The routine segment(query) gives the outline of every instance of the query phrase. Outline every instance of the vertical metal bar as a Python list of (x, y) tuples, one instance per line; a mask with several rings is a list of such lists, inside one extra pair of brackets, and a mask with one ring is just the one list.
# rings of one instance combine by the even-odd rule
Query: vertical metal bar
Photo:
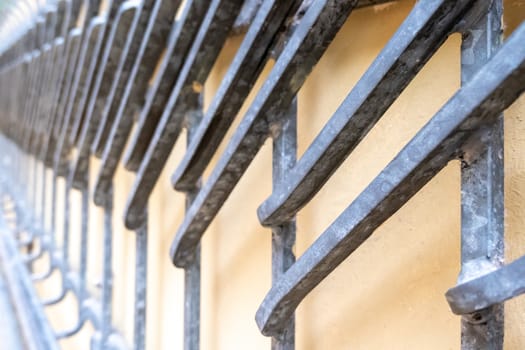
[[(295, 165), (297, 153), (297, 132), (296, 128), (297, 112), (297, 103), (295, 98), (292, 102), (288, 110), (283, 113), (278, 134), (273, 136), (273, 187), (275, 191), (279, 183), (285, 179), (289, 170)], [(296, 224), (295, 219), (280, 225), (272, 226), (272, 284), (276, 282), (295, 262), (295, 255), (293, 251), (296, 238)], [(273, 337), (271, 346), (272, 350), (293, 350), (295, 347), (295, 319), (292, 317), (280, 337)]]
[(64, 188), (64, 205), (62, 241), (62, 256), (63, 266), (69, 267), (69, 255), (70, 233), (70, 210), (71, 206), (70, 199), (71, 184), (66, 182)]
[[(200, 245), (196, 248), (194, 260), (184, 269), (184, 280), (185, 284), (184, 293), (184, 350), (198, 350), (200, 347), (200, 300), (201, 292), (200, 288), (201, 284), (201, 250)], [(188, 196), (188, 201), (194, 198), (194, 194)]]
[[(502, 265), (504, 254), (504, 187), (503, 152), (503, 119), (501, 115), (495, 124), (486, 130), (481, 130), (481, 144), (466, 146), (462, 160), (461, 193), (462, 220), (461, 249), (461, 261), (462, 265), (459, 281), (465, 281), (490, 271)], [(494, 0), (487, 12), (466, 29), (463, 34), (461, 57), (462, 85), (470, 80), (479, 68), (483, 66), (501, 44), (502, 26), (502, 0)], [(501, 304), (470, 315), (463, 315), (461, 323), (461, 348), (465, 350), (484, 349), (497, 350), (503, 348), (504, 318), (503, 305)]]
[(47, 173), (46, 168), (44, 163), (42, 161), (41, 167), (42, 171), (42, 175), (41, 177), (42, 181), (41, 188), (41, 198), (40, 223), (42, 232), (42, 236), (45, 236), (47, 231), (46, 228), (46, 209), (47, 205), (46, 201), (47, 185)]
[(104, 205), (104, 232), (103, 277), (102, 300), (102, 335), (101, 344), (103, 349), (111, 332), (112, 314), (112, 297), (113, 287), (112, 264), (112, 255), (113, 243), (112, 238), (113, 234), (112, 229), (113, 205), (113, 185), (111, 185), (107, 193)]
[[(71, 186), (67, 181), (64, 186), (63, 211), (63, 220), (61, 258), (58, 262), (58, 267), (60, 270), (62, 282), (61, 289), (57, 296), (43, 301), (43, 305), (47, 306), (55, 304), (63, 300), (67, 292), (66, 288), (67, 271), (69, 268), (69, 241), (70, 233), (70, 194)], [(53, 176), (54, 178), (54, 182), (58, 185), (56, 172)], [(56, 206), (55, 200), (53, 205)], [(56, 215), (55, 217), (55, 223), (56, 221)]]
[[(80, 224), (81, 228), (80, 239), (80, 259), (78, 277), (78, 287), (70, 284), (77, 284), (76, 279), (73, 283), (70, 276), (66, 276), (68, 287), (74, 292), (78, 305), (78, 319), (75, 325), (71, 328), (67, 330), (58, 332), (56, 336), (60, 339), (72, 336), (81, 330), (86, 320), (86, 308), (83, 302), (88, 298), (87, 285), (88, 242), (89, 224), (89, 163), (88, 161), (87, 171), (84, 173), (83, 184), (81, 188), (81, 220)], [(69, 242), (69, 192), (72, 188), (72, 182), (68, 178), (66, 186), (66, 204), (67, 210), (65, 220), (68, 226), (67, 231), (67, 240), (64, 234), (64, 252), (68, 252)], [(70, 268), (68, 260), (64, 255), (64, 268), (62, 273), (67, 273)]]
[[(201, 290), (201, 248), (199, 244), (195, 251), (194, 259), (184, 268), (184, 350), (196, 350), (200, 349), (200, 312)], [(189, 147), (200, 123), (203, 117), (203, 93), (201, 93), (194, 108), (187, 113), (187, 146)], [(186, 192), (186, 210), (189, 209), (200, 189), (201, 184), (199, 180), (192, 189)]]
[(135, 308), (134, 331), (134, 350), (145, 350), (145, 340), (147, 301), (147, 251), (148, 247), (147, 240), (147, 229), (148, 221), (147, 204), (144, 213), (142, 225), (135, 231), (136, 235), (136, 251), (135, 282)]
[(81, 190), (81, 228), (80, 251), (80, 263), (79, 274), (80, 280), (78, 301), (82, 310), (82, 303), (87, 295), (87, 283), (86, 279), (87, 277), (88, 243), (89, 221), (89, 161), (84, 176), (85, 182)]
[[(37, 163), (36, 159), (27, 154), (28, 160), (33, 165), (31, 174), (32, 178), (32, 188), (30, 191), (32, 192), (32, 196), (27, 198), (31, 198), (29, 204), (28, 208), (33, 208), (32, 214), (29, 214), (30, 220), (30, 224), (28, 229), (32, 231), (34, 230), (34, 226), (36, 219), (37, 197)], [(33, 245), (33, 234), (31, 231), (31, 241), (26, 247), (26, 253), (29, 257), (33, 251), (34, 246)], [(27, 261), (27, 267), (30, 272), (32, 272), (33, 268), (32, 260)]]
[(38, 204), (37, 206), (38, 200), (38, 195), (37, 197), (38, 191), (38, 168), (36, 158), (32, 157), (29, 153), (28, 156), (31, 162), (32, 166), (32, 188), (31, 192), (32, 192), (31, 202), (30, 204), (33, 209), (34, 216), (36, 219)]
[(52, 182), (51, 204), (50, 225), (51, 234), (50, 236), (51, 242), (51, 244), (54, 248), (56, 245), (56, 213), (57, 191), (57, 178), (53, 173)]

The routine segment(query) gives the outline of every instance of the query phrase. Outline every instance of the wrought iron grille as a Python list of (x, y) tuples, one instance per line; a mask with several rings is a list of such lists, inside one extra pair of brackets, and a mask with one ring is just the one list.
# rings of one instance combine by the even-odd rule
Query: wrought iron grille
[[(378, 228), (454, 158), (462, 161), (462, 264), (458, 284), (445, 294), (453, 312), (462, 316), (462, 349), (502, 349), (503, 340), (503, 302), (525, 291), (525, 257), (503, 266), (503, 111), (524, 92), (525, 81), (525, 23), (521, 25), (502, 43), (502, 0), (419, 0), (396, 32), (301, 157), (297, 159), (296, 94), (353, 9), (386, 1), (356, 0), (108, 0), (61, 0), (41, 6), (33, 19), (21, 15), (19, 21), (26, 24), (2, 52), (0, 62), (2, 148), (17, 161), (2, 164), (2, 208), (3, 234), (0, 243), (0, 256), (28, 348), (57, 349), (57, 339), (74, 335), (89, 321), (94, 327), (91, 346), (97, 349), (145, 348), (148, 204), (148, 200), (181, 130), (188, 130), (187, 151), (172, 177), (173, 188), (186, 194), (186, 216), (173, 238), (170, 255), (174, 265), (185, 270), (184, 349), (199, 349), (200, 291), (200, 240), (267, 138), (273, 141), (273, 192), (257, 211), (261, 224), (272, 230), (272, 285), (255, 316), (262, 334), (272, 337), (272, 349), (294, 349), (294, 310), (309, 293)], [(297, 260), (293, 252), (296, 214), (311, 200), (452, 33), (462, 33), (462, 86), (384, 169)], [(112, 257), (113, 183), (119, 162), (136, 175), (124, 212), (125, 225), (136, 232), (134, 338), (129, 345), (112, 323)], [(87, 289), (89, 201), (104, 209), (102, 297), (91, 296)], [(246, 31), (243, 41), (207, 111), (202, 110), (202, 89), (231, 31)], [(200, 179), (269, 59), (276, 61), (206, 181)], [(78, 321), (65, 331), (50, 328), (42, 309), (61, 302), (69, 292), (78, 300)], [(80, 269), (73, 269), (70, 262), (71, 202), (72, 190), (81, 193)], [(54, 270), (61, 274), (61, 293), (50, 300), (38, 300), (31, 283), (49, 278)], [(32, 274), (31, 264), (46, 254), (51, 258), (46, 273)], [(66, 179), (62, 209), (57, 207), (58, 178)], [(90, 159), (93, 155), (102, 161), (96, 177), (90, 176)], [(56, 226), (63, 225), (62, 245), (57, 245)], [(3, 10), (3, 18), (16, 14), (16, 10)], [(52, 170), (51, 188), (47, 186), (48, 169)], [(57, 222), (57, 211), (63, 211), (64, 222)]]

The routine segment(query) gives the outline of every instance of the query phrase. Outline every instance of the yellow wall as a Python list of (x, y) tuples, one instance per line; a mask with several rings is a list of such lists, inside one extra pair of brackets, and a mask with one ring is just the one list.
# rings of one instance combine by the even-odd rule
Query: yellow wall
[[(312, 292), (300, 306), (297, 313), (297, 349), (459, 349), (460, 320), (450, 312), (444, 297), (445, 291), (455, 284), (459, 269), (460, 215), (460, 174), (457, 162), (453, 162), (385, 224), (360, 248)], [(270, 287), (270, 231), (259, 226), (255, 209), (271, 193), (271, 143), (267, 142), (205, 235), (203, 241), (202, 307), (201, 348), (206, 350), (269, 349), (270, 341), (259, 334), (253, 315)], [(296, 251), (299, 256), (382, 169), (417, 131), (459, 87), (459, 34), (450, 38), (316, 197), (299, 213)], [(403, 0), (398, 3), (354, 11), (299, 93), (299, 154), (302, 154), (411, 9), (413, 1)], [(182, 349), (183, 274), (169, 263), (168, 251), (175, 232), (184, 217), (184, 196), (171, 190), (169, 178), (185, 149), (185, 136), (179, 140), (150, 201), (147, 349)], [(506, 112), (505, 143), (507, 261), (525, 254), (525, 239), (519, 228), (524, 227), (525, 161), (525, 98), (521, 98)], [(123, 229), (121, 217), (127, 193), (133, 181), (133, 175), (119, 168), (117, 179), (114, 248), (115, 293), (114, 320), (129, 338), (132, 330), (134, 234)], [(522, 297), (507, 304), (505, 349), (525, 349), (525, 305)], [(91, 280), (101, 280), (102, 213), (93, 206), (90, 239), (92, 267), (89, 272)], [(205, 87), (205, 104), (209, 104), (242, 38), (230, 38)], [(506, 0), (506, 34), (525, 18), (525, 1)], [(47, 309), (56, 326), (64, 327), (75, 318), (71, 303)], [(80, 349), (89, 332), (62, 343), (65, 349)], [(49, 295), (56, 286), (50, 281), (41, 285), (41, 295)], [(79, 195), (75, 195), (73, 212), (78, 213)], [(92, 161), (95, 175), (98, 161)]]

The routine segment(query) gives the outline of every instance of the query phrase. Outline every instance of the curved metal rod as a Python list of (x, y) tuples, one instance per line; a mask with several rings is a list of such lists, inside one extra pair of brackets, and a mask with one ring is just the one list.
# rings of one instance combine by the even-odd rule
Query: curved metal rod
[(56, 264), (56, 269), (60, 270), (61, 282), (60, 291), (58, 295), (42, 301), (42, 304), (45, 306), (53, 305), (58, 303), (64, 299), (68, 291), (72, 290), (71, 286), (72, 284), (68, 281), (67, 276), (69, 272), (66, 265), (63, 261), (62, 256), (60, 258), (56, 258), (55, 262)]
[(41, 282), (48, 279), (58, 267), (53, 256), (53, 252), (49, 251), (51, 250), (46, 250), (46, 253), (48, 253), (50, 257), (50, 262), (47, 269), (44, 271), (38, 274), (32, 274), (31, 278), (32, 278), (33, 282)]
[(507, 265), (481, 276), (462, 283), (448, 290), (445, 295), (452, 312), (458, 315), (464, 315), (473, 313), (487, 308), (493, 305), (498, 304), (525, 293), (525, 262), (525, 256), (523, 256)]
[(57, 331), (56, 335), (57, 339), (67, 338), (74, 335), (80, 331), (85, 323), (86, 319), (85, 315), (83, 311), (83, 307), (85, 291), (83, 290), (81, 285), (77, 285), (76, 281), (74, 279), (77, 274), (70, 272), (64, 277), (64, 288), (65, 290), (70, 292), (74, 294), (77, 300), (78, 306), (77, 310), (78, 318), (76, 324), (72, 328), (65, 330), (61, 331)]
[(70, 329), (57, 332), (56, 335), (57, 339), (67, 338), (74, 335), (79, 332), (86, 323), (86, 321), (90, 321), (96, 330), (102, 330), (102, 322), (100, 309), (100, 305), (99, 301), (87, 295), (87, 293), (83, 292), (80, 297), (81, 299), (83, 294), (85, 296), (84, 301), (78, 300), (78, 316), (77, 323)]
[(61, 331), (56, 332), (55, 335), (57, 339), (61, 339), (70, 337), (76, 334), (81, 330), (85, 323), (85, 322), (86, 321), (81, 318), (79, 318), (77, 322), (73, 328)]
[(47, 306), (54, 305), (60, 302), (64, 299), (67, 294), (68, 290), (64, 287), (64, 276), (62, 276), (62, 280), (61, 287), (59, 294), (57, 296), (49, 298), (49, 299), (42, 300), (42, 305)]

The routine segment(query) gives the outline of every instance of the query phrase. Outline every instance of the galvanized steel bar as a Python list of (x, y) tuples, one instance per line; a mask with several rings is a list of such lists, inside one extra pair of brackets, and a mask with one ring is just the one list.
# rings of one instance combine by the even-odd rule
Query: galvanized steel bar
[[(288, 110), (283, 112), (281, 119), (277, 122), (279, 129), (273, 139), (273, 185), (275, 186), (288, 176), (288, 172), (296, 164), (297, 142), (297, 102), (295, 98)], [(296, 228), (295, 217), (292, 220), (272, 227), (272, 284), (277, 283), (284, 274), (295, 262), (295, 255), (293, 250), (295, 245), (296, 233)], [(293, 315), (284, 326), (280, 336), (272, 338), (272, 350), (291, 350), (295, 349), (295, 320)]]
[[(461, 272), (457, 282), (462, 283), (501, 266), (504, 258), (504, 187), (503, 138), (503, 116), (499, 116), (492, 125), (488, 125), (479, 130), (479, 141), (463, 147), (461, 161)], [(473, 18), (472, 23), (463, 29), (463, 35), (461, 63), (463, 84), (467, 83), (497, 50), (501, 45), (503, 5), (501, 0), (490, 1), (490, 7), (483, 6), (480, 18)], [(504, 315), (503, 304), (496, 304), (487, 309), (464, 315), (461, 321), (461, 346), (462, 350), (487, 349), (497, 350), (503, 349)]]
[[(125, 167), (129, 170), (138, 172), (139, 179), (147, 174), (140, 174), (140, 167), (146, 167), (145, 157), (152, 158), (148, 154), (154, 151), (163, 157), (159, 165), (163, 165), (175, 141), (181, 127), (181, 115), (185, 110), (184, 104), (193, 104), (192, 99), (196, 99), (208, 74), (224, 43), (240, 8), (241, 0), (212, 0), (205, 9), (206, 13), (192, 43), (184, 40), (188, 38), (180, 37), (188, 46), (189, 50), (182, 65), (176, 67), (180, 72), (169, 91), (167, 97), (157, 94), (150, 103), (150, 109), (141, 114), (137, 129), (124, 156)], [(157, 165), (154, 172), (146, 176), (151, 177), (148, 185), (142, 186), (140, 191), (149, 194), (151, 183), (156, 181), (160, 172)], [(160, 137), (169, 129), (174, 130), (164, 136), (168, 145), (162, 153), (155, 149), (158, 145)], [(132, 213), (126, 215), (130, 221)], [(140, 213), (141, 208), (133, 208)], [(172, 65), (168, 65), (171, 69), (176, 68)], [(156, 104), (161, 101), (161, 105)], [(131, 197), (141, 197), (134, 195)], [(167, 80), (165, 83), (170, 84)]]
[(168, 34), (180, 2), (171, 0), (156, 0), (151, 9), (144, 9), (141, 13), (141, 21), (136, 29), (128, 57), (122, 59), (116, 72), (102, 112), (100, 121), (92, 147), (92, 152), (98, 156), (102, 156), (103, 145), (109, 134), (111, 126), (121, 104), (126, 107), (128, 101), (121, 102), (127, 88), (126, 100), (131, 92), (131, 104), (140, 106), (146, 92), (148, 80), (154, 72), (156, 62), (162, 53)]
[[(153, 74), (153, 66), (149, 70), (139, 68), (152, 66), (148, 56), (144, 55), (142, 60), (138, 57), (133, 69), (132, 76), (136, 74), (136, 83), (132, 78), (127, 86), (112, 127), (110, 136), (105, 145), (101, 168), (95, 184), (94, 197), (95, 204), (102, 198), (107, 187), (114, 175), (132, 127), (134, 111), (142, 106), (141, 113), (141, 118), (145, 118), (150, 112), (150, 108), (155, 107), (155, 111), (165, 104), (163, 98), (167, 99), (170, 90), (175, 81), (183, 61), (184, 56), (191, 43), (200, 23), (206, 12), (205, 10), (208, 0), (190, 0), (186, 4), (179, 19), (173, 25), (169, 36), (165, 53), (160, 63), (157, 74), (146, 96), (140, 94), (146, 94), (148, 74)], [(96, 147), (102, 147), (101, 140), (95, 140), (93, 153), (97, 153)], [(138, 98), (143, 98), (146, 100), (142, 102)], [(98, 132), (101, 132), (102, 125)]]
[[(184, 337), (183, 350), (200, 350), (200, 323), (201, 289), (201, 248), (198, 246), (193, 260), (184, 270)], [(187, 132), (187, 144), (190, 145), (194, 138), (196, 129), (201, 122), (203, 117), (203, 95), (202, 93), (195, 105), (188, 109), (186, 116)], [(186, 210), (190, 207), (200, 186), (200, 181), (197, 181), (192, 189), (186, 192)]]
[(79, 68), (74, 72), (69, 89), (69, 95), (66, 101), (64, 111), (63, 122), (59, 122), (60, 127), (59, 140), (54, 157), (54, 170), (61, 176), (66, 176), (68, 158), (72, 145), (70, 135), (77, 133), (74, 122), (76, 118), (81, 118), (91, 85), (92, 79), (96, 72), (100, 51), (103, 43), (107, 41), (110, 34), (107, 28), (111, 26), (116, 17), (117, 13), (125, 12), (128, 6), (126, 2), (119, 6), (123, 0), (109, 1), (109, 11), (98, 16), (100, 1), (96, 0), (84, 5), (87, 6), (87, 13), (81, 40), (82, 44), (78, 57), (77, 65)]
[[(69, 135), (69, 143), (77, 146), (77, 155), (72, 162), (69, 176), (74, 188), (86, 170), (90, 149), (100, 118), (101, 111), (105, 102), (114, 78), (118, 79), (122, 65), (119, 65), (119, 61), (135, 54), (133, 51), (129, 52), (133, 45), (134, 34), (135, 30), (140, 30), (139, 20), (143, 15), (147, 16), (147, 11), (143, 11), (143, 4), (129, 1), (120, 6), (111, 28), (107, 28), (103, 44), (105, 48), (101, 52), (96, 64), (97, 68), (96, 76), (89, 91), (90, 98), (86, 105), (80, 109), (75, 118), (74, 126)], [(80, 131), (81, 136), (77, 135)]]
[(471, 7), (475, 0), (432, 0), (418, 2), (400, 27), (319, 134), (292, 170), (287, 178), (260, 207), (258, 211), (259, 219), (263, 225), (277, 224), (287, 220), (298, 212), (320, 189), (334, 172), (375, 124), (424, 65), (443, 43), (467, 10)]
[(272, 46), (278, 41), (277, 37), (284, 24), (285, 19), (290, 16), (290, 11), (294, 15), (299, 4), (298, 0), (286, 2), (280, 1), (266, 0), (261, 5), (246, 35), (215, 96), (202, 121), (198, 127), (185, 155), (172, 177), (172, 182), (176, 190), (182, 191), (192, 188), (209, 162), (241, 107), (270, 56)]
[(135, 288), (135, 301), (134, 324), (134, 344), (133, 348), (136, 350), (145, 350), (146, 326), (147, 296), (147, 271), (148, 233), (147, 206), (142, 216), (143, 220), (140, 226), (135, 232), (136, 237)]
[(170, 251), (171, 258), (177, 267), (184, 267), (192, 258), (193, 250), (198, 244), (206, 229), (249, 165), (270, 133), (269, 123), (273, 117), (278, 117), (282, 109), (287, 108), (310, 72), (355, 6), (357, 1), (327, 1), (315, 1), (308, 9), (276, 61), (275, 65), (237, 129), (209, 178), (200, 191), (177, 232)]
[(112, 185), (107, 193), (107, 197), (104, 204), (104, 220), (103, 263), (102, 299), (101, 303), (102, 309), (102, 325), (100, 345), (103, 349), (111, 333), (112, 328), (113, 286), (112, 258), (113, 254), (113, 202), (113, 187)]
[[(83, 37), (83, 42), (77, 63), (80, 68), (75, 72), (71, 87), (70, 94), (67, 102), (59, 139), (54, 158), (54, 171), (62, 176), (66, 176), (67, 158), (70, 154), (71, 146), (69, 142), (69, 136), (72, 131), (72, 116), (76, 114), (78, 109), (83, 105), (87, 89), (94, 71), (94, 62), (99, 50), (103, 35), (105, 19), (101, 17), (96, 17), (90, 21), (88, 26), (85, 30), (86, 34)], [(87, 56), (89, 62), (85, 62)]]
[[(147, 125), (139, 125), (137, 137), (133, 139), (130, 149), (138, 151), (132, 152), (134, 160), (140, 161), (140, 167), (137, 172), (137, 177), (132, 188), (126, 205), (124, 222), (127, 228), (134, 229), (140, 224), (144, 206), (148, 199), (181, 130), (184, 114), (189, 106), (193, 105), (198, 97), (207, 78), (240, 9), (241, 0), (213, 0), (195, 40), (183, 66), (180, 75), (168, 101), (154, 135), (149, 134)], [(146, 140), (140, 139), (142, 132), (151, 135)]]
[(458, 148), (473, 136), (472, 130), (478, 130), (480, 126), (493, 124), (498, 114), (512, 103), (525, 89), (525, 47), (521, 44), (525, 38), (525, 24), (522, 24), (488, 63), (481, 68), (440, 110), (418, 133), (389, 164), (352, 203), (306, 251), (269, 292), (257, 312), (256, 320), (264, 335), (277, 335), (281, 333), (286, 322), (302, 299), (333, 270), (368, 238), (376, 229), (402, 206), (453, 158), (458, 155)]
[[(86, 134), (90, 139), (94, 133), (91, 129), (96, 128), (100, 117), (100, 114), (108, 94), (114, 77), (118, 78), (121, 70), (120, 62), (122, 57), (129, 55), (133, 56), (136, 52), (132, 49), (137, 45), (134, 41), (139, 40), (133, 36), (138, 30), (137, 37), (142, 35), (141, 19), (148, 16), (150, 3), (154, 0), (143, 0), (141, 1), (127, 1), (120, 5), (113, 19), (109, 19), (105, 27), (104, 38), (101, 44), (100, 50), (96, 58), (95, 69), (89, 90), (86, 91), (86, 98), (85, 103), (74, 117), (72, 132), (68, 135), (70, 144), (76, 145), (81, 132), (81, 125), (83, 125), (82, 133)], [(82, 149), (86, 147), (81, 144), (77, 145)], [(88, 142), (87, 149), (92, 142)]]

